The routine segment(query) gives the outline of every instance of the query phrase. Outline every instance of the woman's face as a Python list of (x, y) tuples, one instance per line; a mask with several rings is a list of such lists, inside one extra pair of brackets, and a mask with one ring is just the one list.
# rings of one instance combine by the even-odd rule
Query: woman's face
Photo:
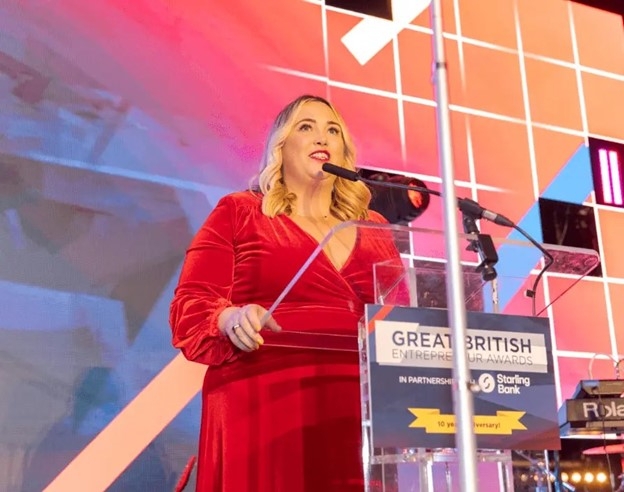
[(295, 122), (290, 134), (286, 137), (282, 150), (283, 176), (287, 186), (295, 187), (325, 180), (332, 184), (336, 177), (322, 172), (322, 165), (327, 162), (340, 166), (344, 166), (345, 147), (341, 128), (332, 109), (324, 103), (317, 101), (310, 101), (302, 105), (295, 118)]

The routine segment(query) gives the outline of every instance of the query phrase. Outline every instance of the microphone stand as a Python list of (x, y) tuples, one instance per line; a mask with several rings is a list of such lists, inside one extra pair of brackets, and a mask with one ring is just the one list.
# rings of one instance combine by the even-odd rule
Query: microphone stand
[(481, 273), (482, 279), (486, 282), (492, 281), (497, 277), (497, 273), (494, 267), (498, 261), (498, 255), (492, 237), (486, 234), (481, 234), (476, 223), (476, 217), (470, 213), (462, 212), (462, 219), (464, 232), (476, 236), (476, 239), (469, 240), (469, 244), (466, 249), (474, 252), (478, 254), (481, 262), (477, 267), (476, 271)]
[(448, 91), (447, 68), (444, 47), (441, 0), (433, 0), (430, 12), (433, 32), (433, 54), (435, 74), (434, 78), (438, 134), (438, 144), (441, 174), (443, 179), (444, 218), (447, 260), (446, 271), (447, 302), (452, 339), (453, 369), (453, 401), (457, 432), (455, 439), (459, 460), (460, 488), (461, 492), (478, 492), (476, 440), (474, 430), (474, 404), (466, 344), (467, 328), (467, 319), (463, 278), (461, 264), (455, 209), (456, 204), (454, 172)]

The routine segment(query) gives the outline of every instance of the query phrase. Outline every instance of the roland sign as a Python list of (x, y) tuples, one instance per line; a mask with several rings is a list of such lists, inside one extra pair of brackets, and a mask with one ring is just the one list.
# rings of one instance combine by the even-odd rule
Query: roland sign
[(624, 403), (619, 404), (613, 400), (608, 403), (592, 402), (583, 402), (583, 414), (586, 419), (591, 420), (599, 420), (603, 418), (607, 419), (620, 418), (624, 418)]

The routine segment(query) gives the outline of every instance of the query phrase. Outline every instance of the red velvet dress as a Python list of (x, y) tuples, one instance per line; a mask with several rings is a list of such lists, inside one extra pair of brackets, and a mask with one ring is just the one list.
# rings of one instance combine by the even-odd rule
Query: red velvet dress
[[(251, 353), (242, 352), (217, 330), (217, 317), (225, 307), (255, 303), (268, 308), (319, 244), (285, 215), (271, 219), (262, 214), (260, 197), (247, 191), (226, 196), (219, 203), (191, 243), (171, 308), (172, 341), (188, 359), (210, 365), (205, 375), (198, 466), (197, 490), (203, 492), (335, 492), (363, 491), (358, 353), (272, 347), (266, 345)], [(374, 232), (360, 229), (354, 250), (343, 268), (337, 270), (323, 253), (316, 258), (308, 270), (273, 314), (284, 330), (317, 332), (325, 330), (355, 334), (365, 303), (373, 302), (372, 263), (398, 255), (395, 249), (377, 243)], [(380, 215), (370, 212), (370, 221), (386, 222)]]

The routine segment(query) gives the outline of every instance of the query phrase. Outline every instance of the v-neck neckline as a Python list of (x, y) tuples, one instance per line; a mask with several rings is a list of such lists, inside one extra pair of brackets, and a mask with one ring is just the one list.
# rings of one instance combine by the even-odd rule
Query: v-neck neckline
[[(351, 249), (343, 264), (339, 267), (334, 264), (330, 257), (322, 247), (318, 256), (322, 256), (326, 261), (337, 273), (341, 274), (352, 261), (360, 240), (360, 234), (359, 227), (355, 226), (356, 228), (356, 233), (355, 240)], [(320, 243), (317, 239), (304, 229), (288, 215), (284, 214), (282, 215), (303, 235), (315, 246), (315, 250), (320, 247)], [(331, 227), (330, 231), (339, 225), (340, 223), (335, 226)]]

